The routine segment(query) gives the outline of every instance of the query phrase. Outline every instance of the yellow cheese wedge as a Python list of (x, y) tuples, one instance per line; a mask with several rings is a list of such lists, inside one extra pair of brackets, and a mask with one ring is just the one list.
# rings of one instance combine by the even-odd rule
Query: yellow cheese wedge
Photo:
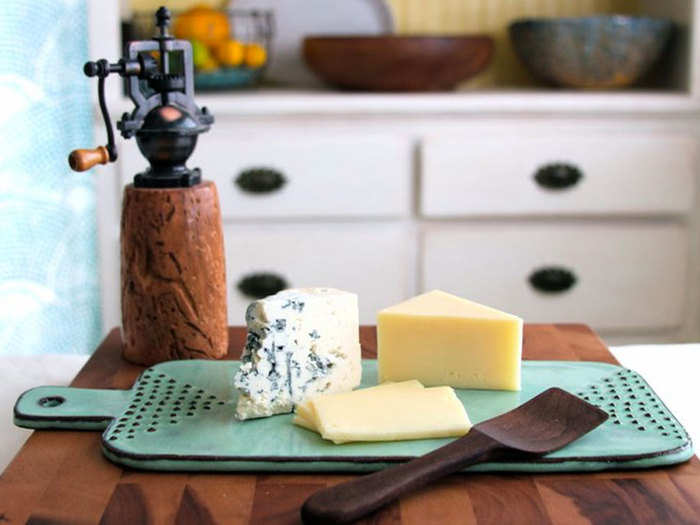
[(378, 335), (378, 364), (380, 381), (403, 381), (409, 379), (417, 379), (425, 385), (448, 385), (458, 388), (521, 390), (521, 375), (522, 319), (515, 316), (435, 289), (379, 312), (377, 325)]
[(347, 442), (364, 441), (386, 441), (420, 439), (461, 436), (469, 431), (471, 425), (464, 407), (451, 387), (435, 387), (426, 389), (414, 388), (396, 388), (370, 389), (316, 397), (311, 400), (317, 419), (318, 431), (322, 437), (338, 444)]
[[(317, 418), (314, 408), (311, 403), (312, 398), (309, 398), (295, 407), (296, 414), (292, 422), (310, 430), (316, 431), (317, 427)], [(399, 390), (404, 389), (422, 389), (423, 385), (418, 380), (410, 380), (396, 383), (385, 383), (364, 389), (361, 391), (373, 391), (386, 389), (386, 388)]]

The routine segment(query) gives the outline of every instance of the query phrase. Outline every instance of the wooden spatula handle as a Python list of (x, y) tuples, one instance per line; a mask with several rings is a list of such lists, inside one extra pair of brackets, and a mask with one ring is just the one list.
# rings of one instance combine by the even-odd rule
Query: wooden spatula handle
[(109, 161), (109, 153), (106, 147), (102, 146), (98, 146), (93, 149), (81, 149), (73, 150), (69, 155), (68, 161), (72, 170), (80, 172), (88, 170), (98, 164), (107, 164)]
[(339, 524), (352, 522), (378, 509), (406, 492), (417, 488), (473, 464), (488, 461), (494, 458), (503, 447), (499, 443), (474, 428), (465, 436), (428, 454), (408, 462), (319, 491), (310, 497), (304, 504), (301, 511), (302, 520), (306, 524)]

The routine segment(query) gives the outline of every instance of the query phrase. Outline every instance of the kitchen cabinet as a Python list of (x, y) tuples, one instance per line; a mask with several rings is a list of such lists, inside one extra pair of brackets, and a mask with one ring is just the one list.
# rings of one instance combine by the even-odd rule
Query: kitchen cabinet
[[(436, 286), (521, 315), (528, 321), (588, 323), (610, 343), (700, 340), (700, 214), (698, 210), (698, 147), (700, 143), (700, 89), (693, 60), (687, 59), (685, 72), (671, 88), (641, 91), (593, 92), (531, 90), (406, 94), (354, 93), (270, 89), (198, 95), (197, 103), (208, 107), (217, 119), (210, 132), (201, 136), (190, 166), (201, 166), (205, 178), (216, 181), (220, 195), (226, 243), (230, 324), (242, 324), (247, 297), (238, 287), (244, 277), (267, 272), (294, 286), (337, 286), (360, 293), (360, 321), (372, 324), (378, 309)], [(134, 143), (121, 143), (118, 164), (100, 168), (97, 180), (104, 329), (120, 324), (118, 231), (121, 187), (146, 166)], [(115, 88), (109, 95), (115, 118), (130, 107)], [(699, 48), (697, 32), (682, 32), (688, 58)], [(92, 56), (118, 57), (118, 46), (108, 49), (104, 37)], [(669, 3), (669, 14), (694, 12), (692, 3)], [(96, 12), (94, 25), (108, 26)], [(96, 137), (105, 136), (98, 120)], [(250, 190), (250, 185), (262, 185), (264, 191)]]

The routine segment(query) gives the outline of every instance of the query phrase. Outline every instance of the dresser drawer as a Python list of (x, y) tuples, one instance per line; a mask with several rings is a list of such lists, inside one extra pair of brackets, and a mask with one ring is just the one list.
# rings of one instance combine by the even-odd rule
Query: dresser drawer
[(695, 141), (682, 137), (650, 135), (627, 137), (617, 135), (588, 137), (532, 137), (478, 138), (474, 140), (462, 140), (443, 138), (428, 139), (422, 146), (422, 181), (421, 212), (427, 216), (456, 216), (544, 214), (577, 215), (593, 214), (622, 215), (683, 213), (691, 207), (696, 166)]
[[(334, 287), (357, 293), (359, 297), (360, 321), (366, 324), (375, 324), (378, 310), (412, 295), (414, 291), (414, 266), (411, 262), (414, 243), (405, 231), (394, 225), (351, 225), (335, 224), (322, 227), (311, 225), (282, 226), (278, 225), (258, 225), (251, 227), (229, 225), (224, 228), (225, 235), (228, 294), (228, 315), (230, 324), (243, 324), (245, 309), (254, 298), (241, 292), (239, 286), (247, 276), (244, 288), (266, 294), (274, 293), (280, 278), (290, 287)], [(250, 278), (264, 273), (267, 279)]]
[(631, 226), (578, 225), (574, 226), (486, 225), (424, 232), (423, 289), (428, 290), (438, 288), (520, 315), (530, 322), (584, 322), (598, 329), (651, 329), (677, 327), (682, 323), (685, 297), (687, 242), (685, 229), (681, 226), (664, 224)]
[[(305, 137), (302, 129), (297, 137), (268, 135), (263, 139), (241, 140), (240, 136), (214, 130), (201, 137), (188, 166), (202, 168), (203, 177), (215, 181), (219, 192), (223, 219), (283, 218), (306, 217), (387, 217), (407, 215), (410, 211), (411, 167), (411, 143), (388, 136), (337, 138)], [(134, 174), (144, 170), (145, 162), (135, 148), (124, 149), (125, 155), (122, 166), (124, 183), (131, 182)]]

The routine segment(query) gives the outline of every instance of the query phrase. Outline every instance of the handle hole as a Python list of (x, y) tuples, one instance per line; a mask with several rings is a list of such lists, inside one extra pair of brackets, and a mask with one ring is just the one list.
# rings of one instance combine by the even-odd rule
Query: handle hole
[(578, 184), (583, 177), (582, 171), (575, 165), (564, 163), (553, 163), (542, 166), (538, 169), (533, 177), (539, 186), (548, 190), (562, 190), (570, 188)]
[(256, 167), (243, 170), (239, 174), (233, 181), (242, 191), (255, 194), (261, 194), (274, 192), (280, 189), (286, 184), (287, 180), (281, 172), (273, 168), (261, 167)]
[(289, 287), (288, 283), (282, 276), (271, 273), (253, 273), (245, 276), (238, 282), (237, 287), (240, 292), (246, 296), (253, 299), (260, 299), (276, 293)]
[(58, 396), (51, 396), (49, 397), (44, 397), (38, 400), (38, 404), (42, 407), (49, 408), (56, 407), (62, 405), (66, 401), (64, 397)]
[(530, 275), (528, 279), (533, 288), (540, 292), (547, 293), (559, 293), (564, 292), (572, 288), (577, 282), (578, 278), (572, 271), (566, 268), (557, 266), (545, 267), (537, 269)]

